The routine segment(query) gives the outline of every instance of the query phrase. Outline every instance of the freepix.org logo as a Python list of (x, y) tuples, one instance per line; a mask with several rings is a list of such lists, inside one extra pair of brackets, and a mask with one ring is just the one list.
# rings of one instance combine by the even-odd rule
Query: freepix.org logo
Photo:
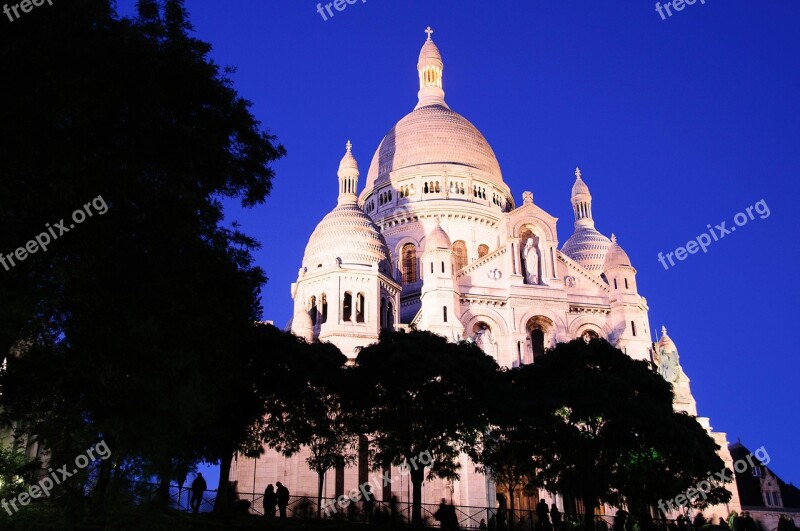
[(707, 225), (708, 233), (704, 233), (691, 240), (687, 244), (667, 253), (658, 252), (658, 260), (666, 270), (676, 265), (673, 257), (679, 261), (683, 261), (690, 255), (695, 254), (700, 250), (707, 254), (709, 245), (722, 239), (736, 231), (738, 227), (743, 227), (750, 221), (756, 219), (754, 212), (759, 215), (759, 219), (766, 219), (772, 214), (764, 198), (753, 205), (748, 207), (742, 212), (737, 213), (734, 217), (734, 226), (727, 227), (727, 222), (723, 221), (712, 228), (711, 224)]

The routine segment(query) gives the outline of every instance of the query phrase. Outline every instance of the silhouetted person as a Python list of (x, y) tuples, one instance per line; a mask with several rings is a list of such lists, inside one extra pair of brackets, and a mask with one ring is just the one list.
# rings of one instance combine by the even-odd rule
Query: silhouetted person
[(266, 488), (264, 494), (263, 503), (264, 511), (264, 515), (268, 517), (275, 517), (276, 513), (277, 501), (277, 496), (274, 489), (273, 485), (269, 484)]
[(281, 482), (277, 482), (276, 499), (279, 511), (280, 518), (287, 518), (287, 507), (289, 502), (290, 496), (290, 492)]
[(562, 519), (562, 515), (558, 509), (555, 503), (552, 503), (550, 510), (550, 515), (552, 522), (553, 527), (555, 531), (559, 531), (561, 526)]
[(371, 487), (368, 483), (363, 486), (362, 495), (362, 509), (364, 513), (365, 517), (367, 523), (372, 523), (375, 499), (374, 495), (371, 491)]
[(489, 518), (488, 525), (488, 531), (497, 531), (497, 522), (496, 517), (493, 513)]
[(694, 520), (693, 521), (693, 526), (696, 531), (698, 531), (707, 523), (706, 519), (701, 512), (698, 511), (695, 516)]
[(548, 531), (550, 528), (549, 509), (547, 504), (545, 500), (541, 499), (539, 503), (536, 505), (537, 523), (538, 529), (541, 531)]
[(751, 516), (750, 512), (745, 512), (743, 521), (744, 531), (758, 531), (758, 527), (755, 521)]
[(728, 523), (730, 528), (734, 531), (743, 531), (742, 523), (742, 519), (736, 511), (732, 511), (729, 517)]
[(677, 519), (677, 527), (678, 531), (688, 531), (688, 522), (687, 518), (683, 515), (679, 515)]
[(203, 494), (207, 488), (207, 484), (201, 473), (198, 473), (191, 486), (191, 494), (192, 492), (190, 503), (191, 508), (194, 513), (198, 513), (203, 500)]
[(433, 515), (436, 520), (440, 522), (440, 527), (443, 529), (452, 530), (454, 531), (459, 529), (458, 520), (454, 506), (447, 504), (444, 498), (442, 498), (438, 509)]
[(487, 525), (485, 519), (482, 518), (479, 523), (479, 530), (487, 530)]
[(619, 509), (616, 513), (613, 523), (613, 531), (623, 531), (626, 529), (625, 525), (627, 521), (628, 512), (623, 509)]
[(725, 528), (729, 528), (728, 522), (722, 517), (719, 517), (719, 521), (718, 526), (721, 527)]
[(392, 523), (396, 522), (398, 517), (398, 499), (396, 495), (393, 495), (389, 502), (389, 510), (391, 518)]

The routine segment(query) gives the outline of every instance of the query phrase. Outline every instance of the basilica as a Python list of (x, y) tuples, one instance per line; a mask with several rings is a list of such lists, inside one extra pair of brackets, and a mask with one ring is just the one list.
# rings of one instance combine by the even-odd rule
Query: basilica
[[(561, 246), (556, 219), (540, 206), (530, 191), (522, 192), (520, 205), (503, 179), (501, 167), (489, 143), (475, 126), (446, 103), (443, 87), (443, 60), (429, 30), (418, 59), (418, 105), (393, 126), (379, 144), (360, 187), (361, 173), (349, 141), (338, 168), (338, 204), (320, 222), (309, 239), (296, 281), (290, 288), (295, 308), (290, 330), (309, 341), (328, 341), (352, 359), (360, 347), (376, 342), (382, 329), (412, 328), (431, 331), (454, 341), (473, 341), (505, 368), (531, 363), (558, 343), (578, 338), (602, 337), (634, 359), (651, 361), (675, 388), (675, 407), (696, 416), (698, 411), (674, 343), (662, 327), (660, 341), (653, 343), (646, 299), (637, 290), (636, 270), (622, 245), (630, 242), (597, 231), (594, 215), (601, 217), (602, 205), (595, 211), (589, 185), (593, 178), (576, 169), (570, 197), (575, 224)], [(241, 492), (262, 492), (268, 483), (283, 482), (294, 494), (316, 496), (317, 477), (305, 464), (305, 454), (288, 457), (269, 451), (257, 460), (238, 457), (231, 473)], [(462, 506), (495, 507), (497, 489), (464, 455), (459, 481), (426, 481), (423, 502), (436, 504), (442, 498)], [(334, 497), (357, 487), (367, 475), (367, 462), (330, 472), (325, 479), (325, 497)], [(410, 500), (410, 483), (396, 469), (387, 471), (398, 479), (382, 491), (383, 499)], [(707, 418), (698, 419), (721, 447), (720, 454), (728, 467), (733, 466), (725, 434), (713, 432)], [(726, 517), (729, 510), (740, 510), (737, 494), (726, 506), (708, 513)], [(543, 492), (536, 495), (567, 509), (563, 498)], [(525, 507), (526, 499), (519, 499), (516, 507)]]

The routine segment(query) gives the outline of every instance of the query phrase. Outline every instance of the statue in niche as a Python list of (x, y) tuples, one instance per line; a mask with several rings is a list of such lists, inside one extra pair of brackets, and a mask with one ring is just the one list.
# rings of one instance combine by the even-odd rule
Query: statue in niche
[(674, 351), (670, 352), (661, 348), (658, 358), (658, 372), (666, 381), (672, 384), (676, 402), (683, 403), (689, 403), (694, 401), (690, 388), (690, 382), (680, 363), (678, 353)]
[(530, 236), (526, 242), (523, 251), (523, 259), (525, 274), (525, 283), (532, 285), (538, 285), (540, 282), (540, 255), (538, 247), (538, 238), (535, 236)]
[(496, 344), (493, 339), (490, 327), (484, 323), (480, 323), (477, 328), (473, 340), (477, 346), (481, 348), (485, 353), (496, 358), (497, 357)]

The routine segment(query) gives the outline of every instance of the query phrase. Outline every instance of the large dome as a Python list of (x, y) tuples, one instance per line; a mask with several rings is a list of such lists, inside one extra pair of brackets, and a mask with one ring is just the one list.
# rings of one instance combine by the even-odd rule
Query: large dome
[(376, 185), (388, 181), (390, 172), (409, 167), (433, 164), (451, 164), (464, 166), (487, 172), (496, 183), (503, 183), (500, 166), (492, 149), (480, 131), (462, 116), (441, 103), (417, 108), (398, 122), (383, 139), (372, 160), (367, 177), (366, 189), (370, 189)]
[(377, 263), (383, 272), (389, 272), (389, 253), (384, 238), (372, 221), (355, 203), (348, 202), (338, 206), (323, 218), (314, 231), (307, 245), (303, 260), (303, 266), (310, 272), (320, 267), (330, 267), (338, 264), (370, 266)]

